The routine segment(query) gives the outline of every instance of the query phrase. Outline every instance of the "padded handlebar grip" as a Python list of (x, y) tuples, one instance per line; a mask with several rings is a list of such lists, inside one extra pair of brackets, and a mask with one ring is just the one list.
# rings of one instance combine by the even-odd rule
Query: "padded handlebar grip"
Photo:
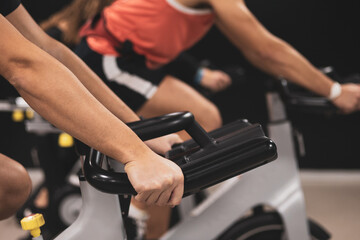
[[(162, 136), (183, 130), (186, 130), (189, 135), (203, 148), (207, 148), (214, 145), (213, 139), (209, 137), (205, 130), (199, 125), (195, 121), (193, 114), (189, 112), (178, 112), (130, 123), (127, 125), (144, 141)], [(84, 162), (84, 171), (85, 177), (91, 185), (108, 193), (129, 194), (136, 194), (136, 192), (128, 179), (127, 174), (123, 173), (110, 172), (101, 168), (101, 161), (104, 156), (102, 153), (95, 151), (91, 149), (89, 160)], [(113, 189), (121, 189), (124, 191), (120, 193), (116, 190)]]
[[(250, 170), (273, 160), (277, 157), (276, 145), (268, 138), (264, 134), (260, 125), (257, 124), (253, 125), (245, 121), (239, 121), (223, 127), (208, 134), (194, 121), (192, 114), (186, 113), (177, 113), (151, 119), (145, 120), (143, 124), (144, 128), (141, 127), (141, 123), (132, 123), (130, 125), (141, 138), (148, 139), (160, 136), (157, 131), (162, 125), (163, 121), (166, 123), (161, 134), (167, 134), (173, 131), (178, 131), (184, 128), (193, 136), (193, 140), (189, 140), (172, 151), (171, 158), (179, 165), (183, 172), (185, 180), (184, 183), (184, 197), (202, 189), (213, 185), (229, 178)], [(101, 153), (92, 149), (89, 159), (84, 162), (84, 171), (85, 177), (90, 184), (99, 190), (107, 193), (127, 195), (136, 193), (129, 181), (126, 173), (122, 173), (107, 171), (102, 168), (102, 160), (106, 157)], [(216, 142), (210, 135), (217, 138)]]
[(330, 113), (337, 113), (338, 111), (337, 107), (329, 100), (326, 98), (305, 90), (297, 86), (294, 88), (298, 90), (291, 89), (295, 86), (284, 79), (280, 79), (280, 94), (282, 98), (288, 107), (294, 108), (301, 111), (310, 112), (317, 114)]

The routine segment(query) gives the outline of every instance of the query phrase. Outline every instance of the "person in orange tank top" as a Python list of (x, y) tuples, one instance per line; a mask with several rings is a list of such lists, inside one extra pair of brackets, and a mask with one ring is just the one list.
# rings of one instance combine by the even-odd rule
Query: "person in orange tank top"
[[(176, 111), (188, 110), (194, 113), (198, 121), (209, 131), (221, 126), (222, 121), (219, 111), (215, 105), (201, 95), (188, 85), (169, 75), (161, 67), (177, 58), (180, 53), (194, 44), (202, 38), (214, 23), (214, 12), (210, 9), (195, 9), (183, 7), (173, 0), (153, 0), (147, 1), (137, 0), (123, 1), (119, 0), (104, 9), (102, 13), (86, 24), (82, 29), (80, 33), (84, 38), (76, 50), (77, 54), (109, 85), (115, 93), (135, 111), (144, 117), (150, 117), (160, 113), (165, 113)], [(222, 89), (230, 85), (231, 81), (228, 75), (218, 73), (217, 89)], [(195, 73), (194, 81), (199, 82), (206, 77), (207, 71)], [(182, 138), (188, 138), (183, 133)]]
[[(154, 69), (169, 62), (176, 57), (179, 53), (188, 48), (198, 41), (214, 23), (218, 26), (223, 33), (234, 43), (250, 62), (262, 70), (275, 76), (280, 76), (323, 96), (330, 97), (331, 89), (335, 86), (333, 81), (319, 71), (291, 46), (273, 35), (265, 29), (246, 7), (244, 0), (231, 0), (227, 1), (215, 0), (117, 0), (109, 7), (105, 8), (99, 21), (88, 25), (83, 28), (82, 33), (86, 38), (87, 43), (91, 50), (104, 56), (113, 56), (120, 57), (125, 55), (121, 52), (126, 48), (126, 43), (130, 42), (132, 51), (137, 55), (144, 57), (145, 64), (148, 69)], [(341, 88), (341, 93), (336, 97), (331, 97), (332, 102), (345, 112), (352, 112), (358, 108), (358, 89), (352, 85), (344, 84)]]
[[(260, 69), (276, 77), (283, 77), (320, 95), (327, 97), (346, 114), (360, 109), (360, 85), (346, 84), (340, 85), (323, 74), (290, 45), (276, 37), (266, 30), (247, 8), (244, 0), (118, 0), (105, 9), (100, 16), (85, 25), (81, 32), (84, 38), (77, 51), (80, 57), (131, 107), (139, 114), (145, 117), (162, 114), (172, 111), (189, 110), (194, 113), (199, 122), (208, 130), (221, 126), (221, 119), (218, 109), (210, 102), (185, 83), (167, 75), (160, 67), (174, 59), (179, 54), (190, 47), (202, 38), (214, 23), (223, 33), (244, 55), (250, 62)], [(229, 85), (230, 81), (218, 81), (223, 85)]]

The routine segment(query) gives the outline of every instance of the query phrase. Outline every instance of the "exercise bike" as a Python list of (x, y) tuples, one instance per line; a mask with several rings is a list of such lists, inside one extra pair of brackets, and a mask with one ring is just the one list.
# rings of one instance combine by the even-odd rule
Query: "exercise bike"
[[(280, 98), (270, 94), (268, 98), (273, 114), (272, 122), (269, 126), (269, 131), (273, 139), (278, 141), (279, 156), (278, 160), (244, 174), (240, 179), (236, 177), (227, 181), (198, 206), (188, 212), (184, 218), (160, 239), (289, 239), (293, 240), (316, 239), (329, 239), (329, 235), (319, 225), (306, 219), (303, 195), (301, 190), (292, 142), (290, 124), (284, 119), (285, 115), (272, 110), (282, 107)], [(66, 230), (56, 238), (56, 240), (75, 239), (126, 239), (124, 229), (118, 227), (123, 225), (120, 213), (126, 215), (130, 199), (129, 194), (135, 193), (130, 184), (126, 183), (126, 175), (114, 173), (100, 168), (101, 163), (106, 162), (106, 157), (99, 152), (93, 151), (89, 159), (85, 160), (84, 165), (85, 177), (81, 177), (81, 187), (84, 201), (83, 208), (78, 219)], [(204, 154), (199, 146), (204, 146), (209, 141), (205, 139), (188, 141), (170, 151), (167, 155), (179, 164), (187, 162), (187, 154), (195, 153)], [(226, 126), (209, 134), (214, 139), (220, 139), (224, 136), (234, 134), (234, 125), (242, 131), (241, 135), (250, 142), (255, 139), (251, 132), (244, 131), (253, 126), (242, 119), (237, 122)], [(206, 186), (219, 182), (219, 179), (213, 182), (200, 178), (192, 181), (184, 172), (186, 180), (190, 180), (185, 191), (185, 195), (196, 192)], [(215, 164), (215, 176), (222, 173)], [(202, 172), (200, 168), (195, 168), (192, 176), (197, 176), (197, 171)], [(91, 229), (105, 229), (105, 225), (108, 230), (100, 231)], [(149, 129), (157, 129), (150, 125)], [(261, 160), (270, 161), (266, 157)]]
[[(330, 235), (320, 226), (306, 217), (304, 200), (299, 178), (295, 155), (290, 123), (286, 119), (285, 109), (278, 94), (271, 91), (267, 96), (270, 118), (268, 129), (271, 137), (277, 144), (279, 156), (277, 160), (247, 173), (240, 178), (235, 177), (225, 182), (199, 205), (193, 209), (184, 209), (184, 218), (160, 239), (218, 239), (222, 240), (235, 239), (288, 239), (293, 240), (316, 239), (329, 239)], [(135, 193), (130, 185), (118, 187), (114, 187), (114, 183), (124, 181), (125, 175), (113, 176), (111, 172), (99, 168), (99, 164), (105, 160), (104, 156), (94, 150), (89, 160), (85, 161), (84, 166), (85, 176), (81, 182), (84, 203), (84, 207), (75, 223), (62, 233), (56, 240), (75, 239), (125, 239), (125, 230), (118, 227), (123, 225), (120, 213), (126, 214), (128, 205), (124, 203), (124, 200), (130, 201), (129, 193)], [(196, 151), (198, 143), (191, 140), (175, 148), (168, 154), (170, 158), (181, 159), (188, 153)], [(232, 133), (231, 127), (225, 127), (210, 133), (211, 137), (217, 139), (219, 135)], [(105, 225), (107, 230), (97, 232), (98, 236), (93, 231), (87, 232), (92, 229), (105, 229)], [(121, 195), (120, 200), (123, 204), (119, 204), (119, 193), (126, 195)], [(241, 123), (247, 125), (246, 121), (240, 121)]]
[[(282, 85), (281, 98), (276, 91), (271, 91), (267, 95), (270, 122), (268, 128), (271, 138), (276, 142), (279, 156), (277, 160), (247, 173), (240, 178), (232, 178), (224, 183), (211, 194), (199, 205), (193, 208), (192, 199), (188, 197), (184, 199), (181, 207), (183, 219), (160, 239), (258, 239), (288, 239), (292, 240), (317, 239), (330, 239), (330, 235), (321, 226), (306, 218), (304, 200), (299, 179), (295, 155), (291, 126), (286, 116), (284, 101), (288, 107), (304, 110), (335, 112), (336, 108), (327, 100), (307, 93), (301, 94), (291, 89), (285, 80), (281, 80)], [(112, 190), (111, 183), (126, 179), (125, 175), (112, 176), (113, 172), (98, 168), (101, 162), (106, 163), (106, 157), (93, 150), (91, 157), (84, 162), (85, 177), (81, 177), (82, 194), (85, 203), (79, 218), (55, 240), (74, 239), (126, 239), (125, 230), (118, 226), (124, 226), (120, 214), (126, 215), (130, 199), (129, 195), (134, 192), (130, 185), (122, 186)], [(198, 144), (191, 140), (176, 147), (168, 153), (168, 157), (181, 162), (186, 161), (186, 155), (198, 150)], [(211, 138), (215, 139), (232, 132), (228, 126), (210, 133)], [(96, 233), (85, 231), (95, 229), (104, 229)], [(241, 124), (245, 124), (241, 129), (249, 124), (240, 119)], [(202, 186), (186, 194), (197, 192)], [(85, 173), (93, 171), (89, 176)], [(118, 193), (123, 194), (119, 198)], [(95, 221), (89, 225), (89, 221)], [(95, 177), (96, 181), (91, 180)]]
[[(267, 239), (275, 240), (280, 239), (300, 240), (307, 239), (330, 239), (330, 234), (318, 224), (306, 217), (304, 199), (299, 178), (291, 125), (287, 118), (283, 101), (287, 103), (287, 107), (294, 109), (327, 113), (337, 111), (335, 106), (325, 99), (307, 92), (300, 93), (294, 90), (286, 80), (282, 79), (280, 85), (266, 95), (270, 122), (268, 126), (269, 136), (277, 143), (279, 156), (277, 161), (273, 162), (246, 174), (240, 179), (233, 179), (227, 182), (200, 205), (193, 209), (194, 205), (193, 200), (184, 199), (185, 207), (180, 205), (183, 220), (161, 239), (219, 239), (223, 240), (234, 239), (254, 239), (258, 240)], [(280, 98), (278, 93), (279, 89), (282, 94)], [(330, 74), (330, 68), (325, 69)]]
[[(269, 135), (276, 143), (279, 156), (277, 160), (243, 175), (240, 179), (235, 178), (227, 182), (212, 194), (201, 204), (192, 210), (187, 210), (187, 216), (161, 239), (216, 239), (221, 240), (238, 239), (245, 240), (286, 239), (293, 240), (316, 239), (330, 239), (330, 235), (319, 225), (306, 217), (304, 199), (300, 183), (297, 166), (291, 126), (286, 117), (285, 108), (277, 91), (271, 91), (266, 95), (269, 112), (269, 123), (268, 127)], [(320, 108), (333, 108), (328, 101), (324, 101)], [(307, 95), (301, 97), (307, 99)]]
[[(191, 113), (177, 113), (138, 122), (128, 125), (144, 140), (157, 137), (184, 129), (194, 138), (185, 149), (180, 146), (173, 150), (175, 154), (173, 159), (182, 168), (185, 178), (185, 184), (184, 197), (207, 187), (272, 161), (277, 157), (275, 144), (265, 136), (260, 126), (256, 124), (252, 125), (246, 121), (241, 120), (208, 134), (195, 122)], [(92, 150), (90, 156), (83, 160), (83, 169), (84, 175), (80, 175), (80, 183), (83, 200), (83, 206), (78, 218), (71, 226), (58, 236), (55, 240), (108, 239), (126, 239), (125, 230), (122, 228), (123, 224), (122, 215), (126, 216), (130, 203), (130, 195), (136, 193), (132, 187), (125, 173), (112, 172), (109, 166), (108, 158), (99, 152)], [(194, 237), (190, 239), (207, 239)], [(189, 239), (182, 237), (180, 239)]]

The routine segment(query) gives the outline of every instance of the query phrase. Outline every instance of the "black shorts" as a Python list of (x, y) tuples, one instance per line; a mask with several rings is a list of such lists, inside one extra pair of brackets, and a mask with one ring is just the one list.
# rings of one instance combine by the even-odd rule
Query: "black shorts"
[(159, 83), (163, 80), (166, 75), (162, 69), (151, 70), (146, 65), (144, 56), (139, 55), (132, 51), (128, 51), (120, 57), (99, 54), (90, 49), (84, 38), (75, 50), (76, 54), (110, 87), (114, 92), (118, 96), (134, 111), (136, 111), (149, 99), (154, 95), (157, 90)]

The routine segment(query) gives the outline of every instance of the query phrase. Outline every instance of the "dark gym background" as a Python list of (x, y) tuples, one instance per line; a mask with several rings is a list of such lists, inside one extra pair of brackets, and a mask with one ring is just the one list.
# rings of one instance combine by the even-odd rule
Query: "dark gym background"
[[(357, 58), (360, 54), (359, 14), (360, 4), (359, 0), (349, 0), (345, 1), (337, 0), (248, 0), (246, 2), (249, 8), (266, 27), (273, 33), (291, 44), (313, 63), (317, 67), (332, 65), (342, 75), (360, 72), (360, 62)], [(360, 149), (358, 136), (360, 132), (360, 114), (355, 114), (344, 116), (321, 117), (314, 115), (304, 114), (292, 115), (293, 122), (297, 129), (302, 132), (305, 140), (306, 155), (299, 158), (301, 167), (312, 168), (360, 168)], [(221, 110), (225, 123), (238, 118), (246, 118), (253, 122), (260, 122), (266, 125), (267, 117), (264, 99), (265, 83), (269, 77), (258, 71), (248, 64), (238, 52), (214, 27), (205, 38), (189, 51), (200, 60), (209, 59), (213, 65), (222, 68), (235, 65), (243, 67), (246, 71), (246, 82), (214, 96), (211, 98)], [(24, 132), (21, 124), (11, 123), (7, 114), (1, 114), (0, 123), (1, 138), (0, 143), (0, 152), (7, 154), (23, 163), (27, 166), (31, 166), (29, 138)], [(45, 19), (52, 13), (70, 1), (50, 0), (24, 0), (23, 4), (38, 22)], [(0, 97), (13, 95), (11, 88), (1, 80), (0, 85)]]

